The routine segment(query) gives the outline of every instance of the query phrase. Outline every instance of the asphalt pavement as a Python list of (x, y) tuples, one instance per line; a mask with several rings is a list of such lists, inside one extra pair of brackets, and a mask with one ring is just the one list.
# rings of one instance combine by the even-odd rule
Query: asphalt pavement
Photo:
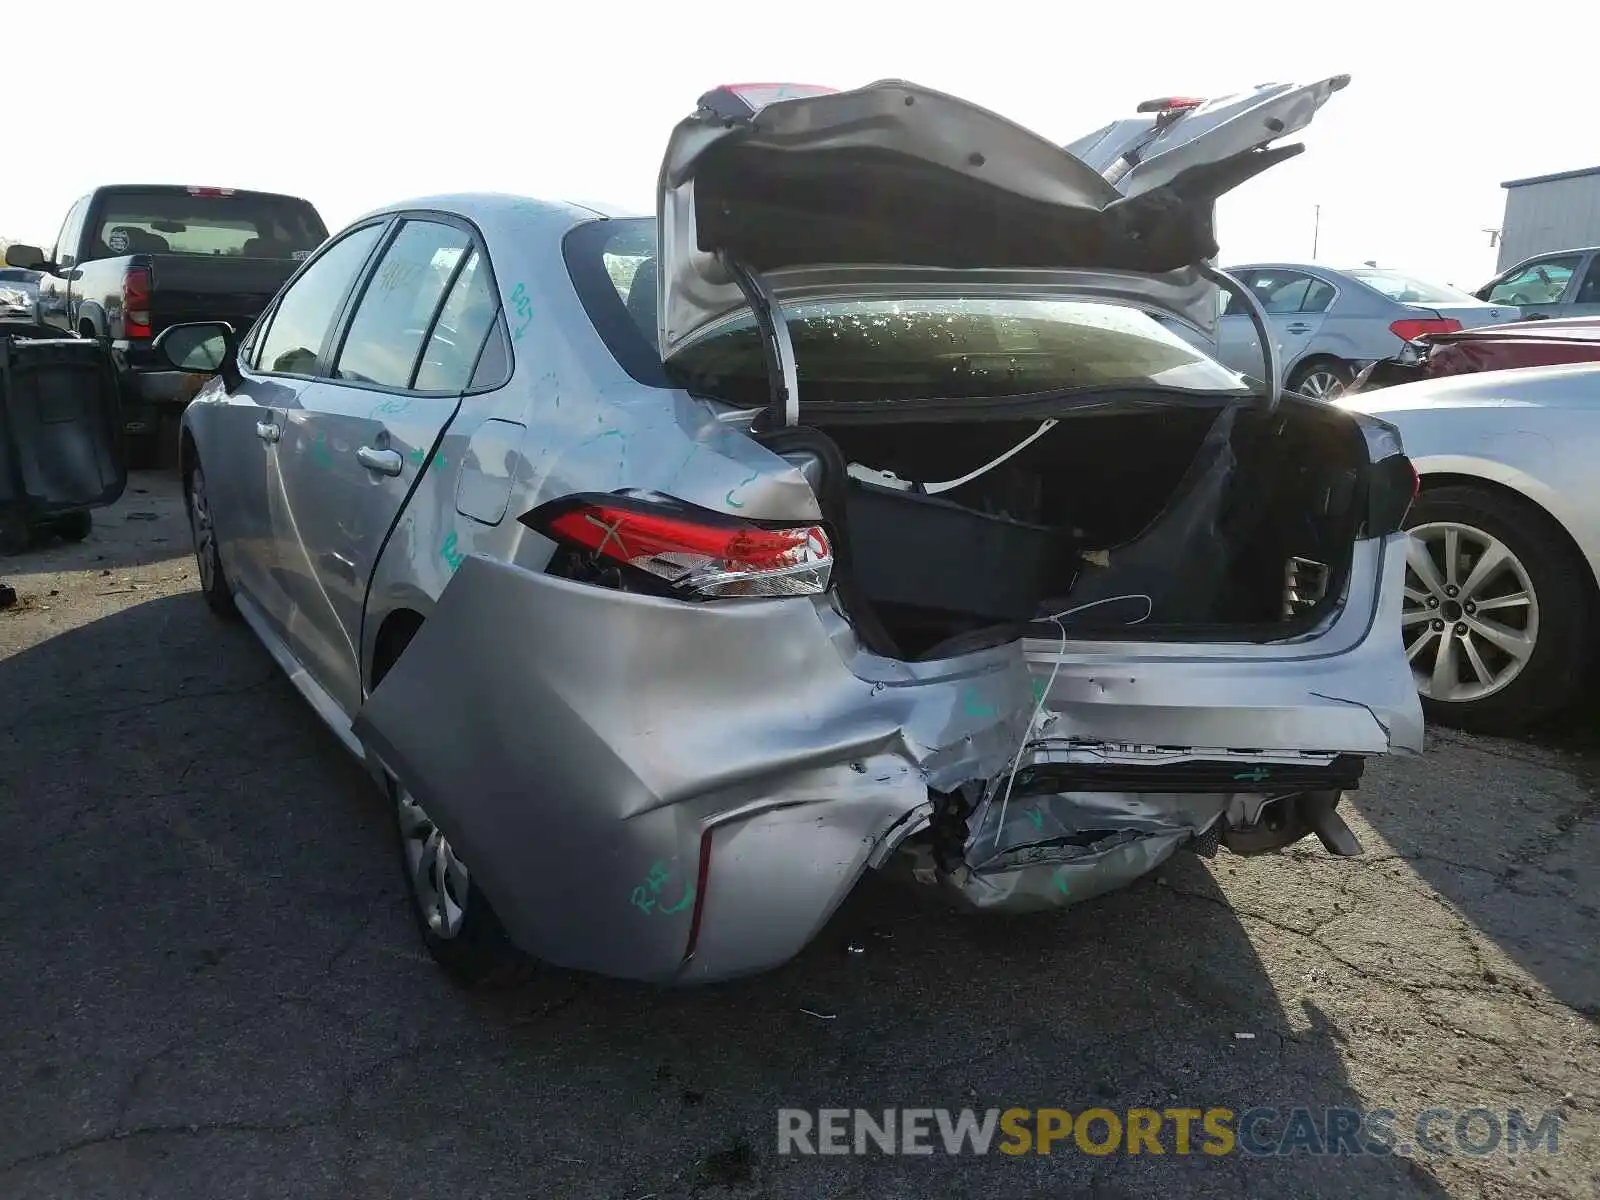
[[(1182, 857), (1139, 885), (1064, 913), (1011, 920), (965, 914), (895, 881), (869, 880), (799, 960), (760, 978), (694, 990), (660, 990), (549, 971), (487, 996), (454, 990), (424, 956), (405, 905), (387, 807), (243, 627), (214, 619), (199, 597), (175, 480), (140, 474), (83, 545), (44, 547), (0, 563), (21, 598), (0, 620), (0, 1197), (24, 1198), (475, 1197), (1186, 1197), (1592, 1197), (1600, 1193), (1600, 799), (1600, 758), (1577, 736), (1505, 741), (1431, 732), (1426, 756), (1372, 766), (1349, 817), (1369, 853), (1358, 861), (1333, 860), (1314, 844), (1260, 859)], [(1092, 1153), (1065, 1142), (1051, 1154), (779, 1156), (779, 1108), (947, 1108), (1391, 1108), (1404, 1129), (1426, 1108), (1561, 1113), (1557, 1150), (1314, 1156)]]

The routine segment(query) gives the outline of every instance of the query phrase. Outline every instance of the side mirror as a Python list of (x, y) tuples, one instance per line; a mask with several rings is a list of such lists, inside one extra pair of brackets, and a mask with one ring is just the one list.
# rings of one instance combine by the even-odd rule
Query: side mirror
[(6, 265), (23, 269), (37, 270), (47, 266), (47, 261), (40, 247), (19, 243), (15, 243), (6, 248), (4, 258)]
[(189, 373), (220, 374), (231, 392), (241, 380), (237, 362), (237, 338), (231, 325), (225, 322), (196, 322), (173, 325), (162, 331), (152, 343), (152, 351), (175, 369)]

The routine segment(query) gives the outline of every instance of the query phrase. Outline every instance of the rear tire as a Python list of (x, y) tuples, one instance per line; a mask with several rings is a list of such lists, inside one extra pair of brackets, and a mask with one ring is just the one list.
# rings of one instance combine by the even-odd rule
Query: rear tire
[[(441, 831), (401, 783), (386, 774), (388, 797), (394, 806), (398, 854), (408, 905), (430, 956), (456, 985), (469, 988), (487, 988), (517, 981), (528, 965), (528, 960), (515, 948), (489, 901)], [(415, 627), (396, 639), (374, 671), (374, 689), (416, 633)]]
[[(1415, 539), (1407, 571), (1402, 633), (1428, 720), (1482, 733), (1507, 734), (1521, 731), (1568, 705), (1578, 693), (1589, 665), (1593, 643), (1593, 589), (1588, 567), (1549, 517), (1527, 501), (1469, 483), (1424, 489), (1404, 523)], [(1502, 555), (1504, 565), (1475, 581), (1473, 566)], [(1431, 580), (1417, 572), (1419, 547), (1425, 548), (1424, 570), (1433, 566)], [(1452, 572), (1448, 560), (1451, 545), (1458, 559)], [(1439, 664), (1442, 651), (1455, 661)]]
[(1322, 400), (1332, 400), (1342, 393), (1354, 379), (1356, 372), (1349, 364), (1333, 359), (1318, 359), (1298, 366), (1287, 383), (1287, 390)]

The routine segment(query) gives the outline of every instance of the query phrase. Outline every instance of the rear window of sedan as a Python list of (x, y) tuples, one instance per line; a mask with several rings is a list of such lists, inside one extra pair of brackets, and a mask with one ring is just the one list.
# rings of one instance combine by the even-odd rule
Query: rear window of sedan
[[(872, 298), (790, 305), (786, 311), (801, 384), (826, 399), (970, 397), (1000, 397), (1059, 390), (1150, 386), (1188, 391), (1237, 392), (1247, 390), (1242, 379), (1144, 313), (1121, 304), (1047, 297), (948, 296), (916, 299)], [(653, 220), (603, 220), (575, 228), (564, 243), (568, 266), (590, 318), (620, 364), (638, 381), (654, 386), (679, 386), (738, 403), (763, 403), (767, 397), (766, 366), (753, 316), (734, 320), (678, 353), (670, 370), (660, 362), (657, 325), (658, 275)]]

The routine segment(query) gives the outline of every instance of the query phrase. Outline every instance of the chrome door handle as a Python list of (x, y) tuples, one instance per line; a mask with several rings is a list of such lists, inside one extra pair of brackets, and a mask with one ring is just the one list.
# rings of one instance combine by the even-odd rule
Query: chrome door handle
[(359, 446), (356, 451), (357, 460), (367, 469), (389, 476), (398, 476), (402, 472), (404, 465), (404, 458), (398, 451), (390, 449), (386, 450), (379, 450), (369, 446)]
[(271, 421), (257, 422), (255, 427), (257, 436), (268, 443), (277, 443), (282, 437), (282, 427)]

